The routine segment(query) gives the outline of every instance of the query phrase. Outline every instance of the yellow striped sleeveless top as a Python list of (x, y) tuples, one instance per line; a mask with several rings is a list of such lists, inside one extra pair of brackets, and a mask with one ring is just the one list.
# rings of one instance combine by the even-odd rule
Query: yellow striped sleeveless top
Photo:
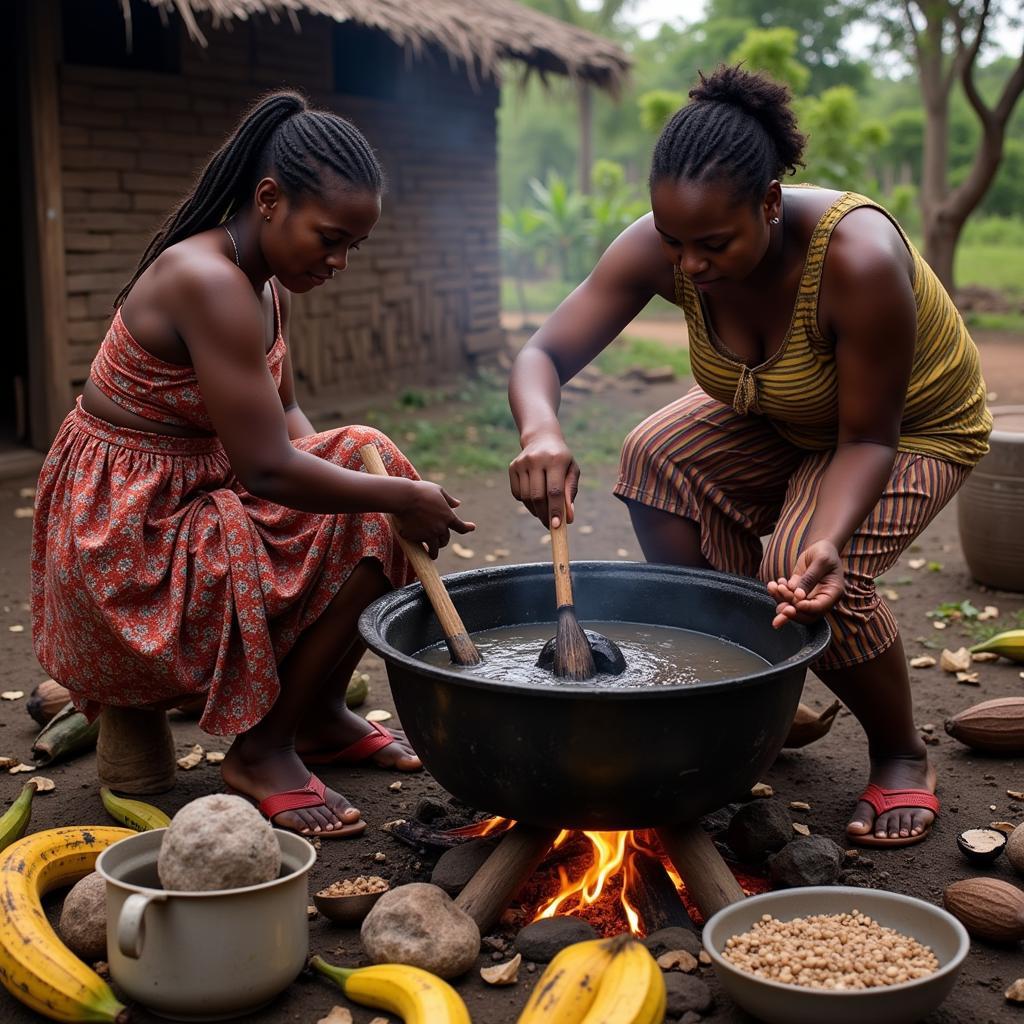
[(917, 316), (917, 339), (898, 445), (900, 451), (924, 454), (971, 466), (987, 452), (991, 426), (977, 349), (949, 295), (893, 217), (871, 199), (847, 191), (826, 210), (812, 234), (788, 333), (776, 353), (760, 365), (749, 367), (731, 355), (710, 328), (699, 293), (688, 277), (676, 268), (676, 302), (683, 309), (687, 323), (692, 371), (697, 384), (710, 396), (744, 414), (765, 415), (782, 436), (798, 447), (825, 451), (837, 443), (838, 382), (833, 343), (822, 337), (818, 327), (818, 296), (826, 251), (832, 231), (847, 212), (865, 206), (880, 210), (895, 224), (912, 255)]

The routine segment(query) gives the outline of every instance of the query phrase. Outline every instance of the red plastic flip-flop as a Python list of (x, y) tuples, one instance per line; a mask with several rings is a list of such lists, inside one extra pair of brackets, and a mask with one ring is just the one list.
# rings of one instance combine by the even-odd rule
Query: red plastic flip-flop
[[(899, 808), (921, 808), (929, 810), (938, 815), (940, 808), (940, 802), (934, 793), (925, 789), (887, 789), (871, 783), (865, 789), (858, 799), (871, 805), (877, 815)], [(847, 838), (853, 844), (868, 847), (899, 847), (912, 845), (921, 841), (927, 837), (931, 829), (930, 825), (918, 834), (905, 837), (877, 837), (871, 832), (860, 835), (847, 832)]]
[(394, 734), (376, 722), (369, 722), (373, 730), (353, 743), (339, 750), (326, 753), (316, 753), (299, 755), (307, 765), (355, 764), (368, 760), (374, 754), (395, 741)]
[[(305, 786), (271, 795), (259, 802), (253, 801), (261, 814), (274, 824), (273, 820), (276, 816), (285, 812), (314, 807), (327, 806), (325, 784), (315, 775), (311, 773)], [(295, 829), (289, 829), (304, 838), (353, 838), (365, 832), (367, 822), (361, 820), (351, 823), (341, 823), (341, 828), (302, 831)], [(233, 790), (238, 795), (246, 796)]]

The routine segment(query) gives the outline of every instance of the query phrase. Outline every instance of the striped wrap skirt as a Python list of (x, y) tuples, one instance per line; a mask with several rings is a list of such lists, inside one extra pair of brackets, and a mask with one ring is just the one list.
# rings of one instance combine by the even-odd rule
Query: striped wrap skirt
[[(627, 436), (622, 450), (616, 496), (693, 520), (699, 527), (702, 554), (713, 569), (766, 580), (790, 576), (817, 502), (819, 487), (834, 452), (805, 450), (788, 443), (763, 416), (743, 416), (694, 387), (684, 396), (648, 417)], [(921, 454), (899, 451), (882, 496), (841, 552), (845, 576), (845, 593), (826, 617), (833, 632), (833, 642), (814, 667), (824, 672), (866, 662), (884, 652), (896, 639), (898, 626), (890, 608), (876, 590), (875, 579), (893, 567), (900, 556), (963, 484), (972, 467)]]

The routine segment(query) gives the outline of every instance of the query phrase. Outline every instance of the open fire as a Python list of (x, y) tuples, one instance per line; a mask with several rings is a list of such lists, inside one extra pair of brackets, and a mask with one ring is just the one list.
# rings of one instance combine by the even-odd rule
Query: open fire
[[(688, 895), (685, 884), (663, 850), (653, 830), (621, 831), (578, 831), (562, 830), (554, 841), (551, 852), (519, 893), (530, 921), (562, 915), (584, 917), (600, 934), (613, 934), (627, 930), (636, 935), (642, 935), (664, 925), (656, 922), (653, 929), (646, 920), (656, 909), (652, 902), (666, 893), (657, 891), (658, 874), (669, 883), (663, 888), (675, 892), (692, 920), (700, 924), (703, 916)], [(453, 834), (475, 837), (493, 836), (506, 832), (515, 825), (514, 820), (496, 817), (454, 830)], [(733, 870), (746, 895), (767, 891), (771, 887), (765, 879)]]

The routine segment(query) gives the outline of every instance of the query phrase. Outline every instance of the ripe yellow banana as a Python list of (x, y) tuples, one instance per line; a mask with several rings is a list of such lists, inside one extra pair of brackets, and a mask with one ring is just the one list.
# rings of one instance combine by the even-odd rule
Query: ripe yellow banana
[(982, 652), (993, 652), (1012, 661), (1024, 663), (1024, 629), (1013, 629), (998, 634), (970, 648), (971, 653)]
[(114, 819), (129, 828), (139, 832), (167, 827), (170, 823), (170, 817), (157, 807), (141, 801), (117, 796), (106, 787), (101, 787), (100, 793), (103, 806)]
[(635, 939), (627, 938), (613, 953), (611, 963), (602, 975), (596, 996), (581, 1024), (660, 1024), (664, 1021), (667, 999), (665, 982), (661, 970), (647, 948)]
[(27, 829), (31, 813), (32, 800), (36, 791), (35, 781), (31, 780), (24, 785), (20, 794), (4, 814), (0, 818), (0, 852), (22, 837)]
[(54, 1020), (69, 1022), (126, 1022), (127, 1011), (106, 983), (66, 948), (47, 921), (41, 907), (41, 897), (50, 890), (73, 883), (92, 871), (99, 853), (113, 843), (132, 834), (129, 830), (105, 826), (74, 826), (36, 832), (14, 843), (0, 857), (0, 981), (13, 996), (35, 1011)]
[(560, 951), (549, 964), (537, 982), (531, 996), (518, 1020), (518, 1024), (580, 1024), (595, 1000), (602, 975), (613, 960), (614, 940), (595, 939), (573, 944)]
[(398, 1014), (406, 1024), (471, 1024), (467, 1008), (458, 993), (443, 980), (420, 968), (401, 964), (381, 964), (362, 968), (348, 969), (331, 965), (317, 955), (310, 959), (310, 966), (336, 983), (353, 1002)]

